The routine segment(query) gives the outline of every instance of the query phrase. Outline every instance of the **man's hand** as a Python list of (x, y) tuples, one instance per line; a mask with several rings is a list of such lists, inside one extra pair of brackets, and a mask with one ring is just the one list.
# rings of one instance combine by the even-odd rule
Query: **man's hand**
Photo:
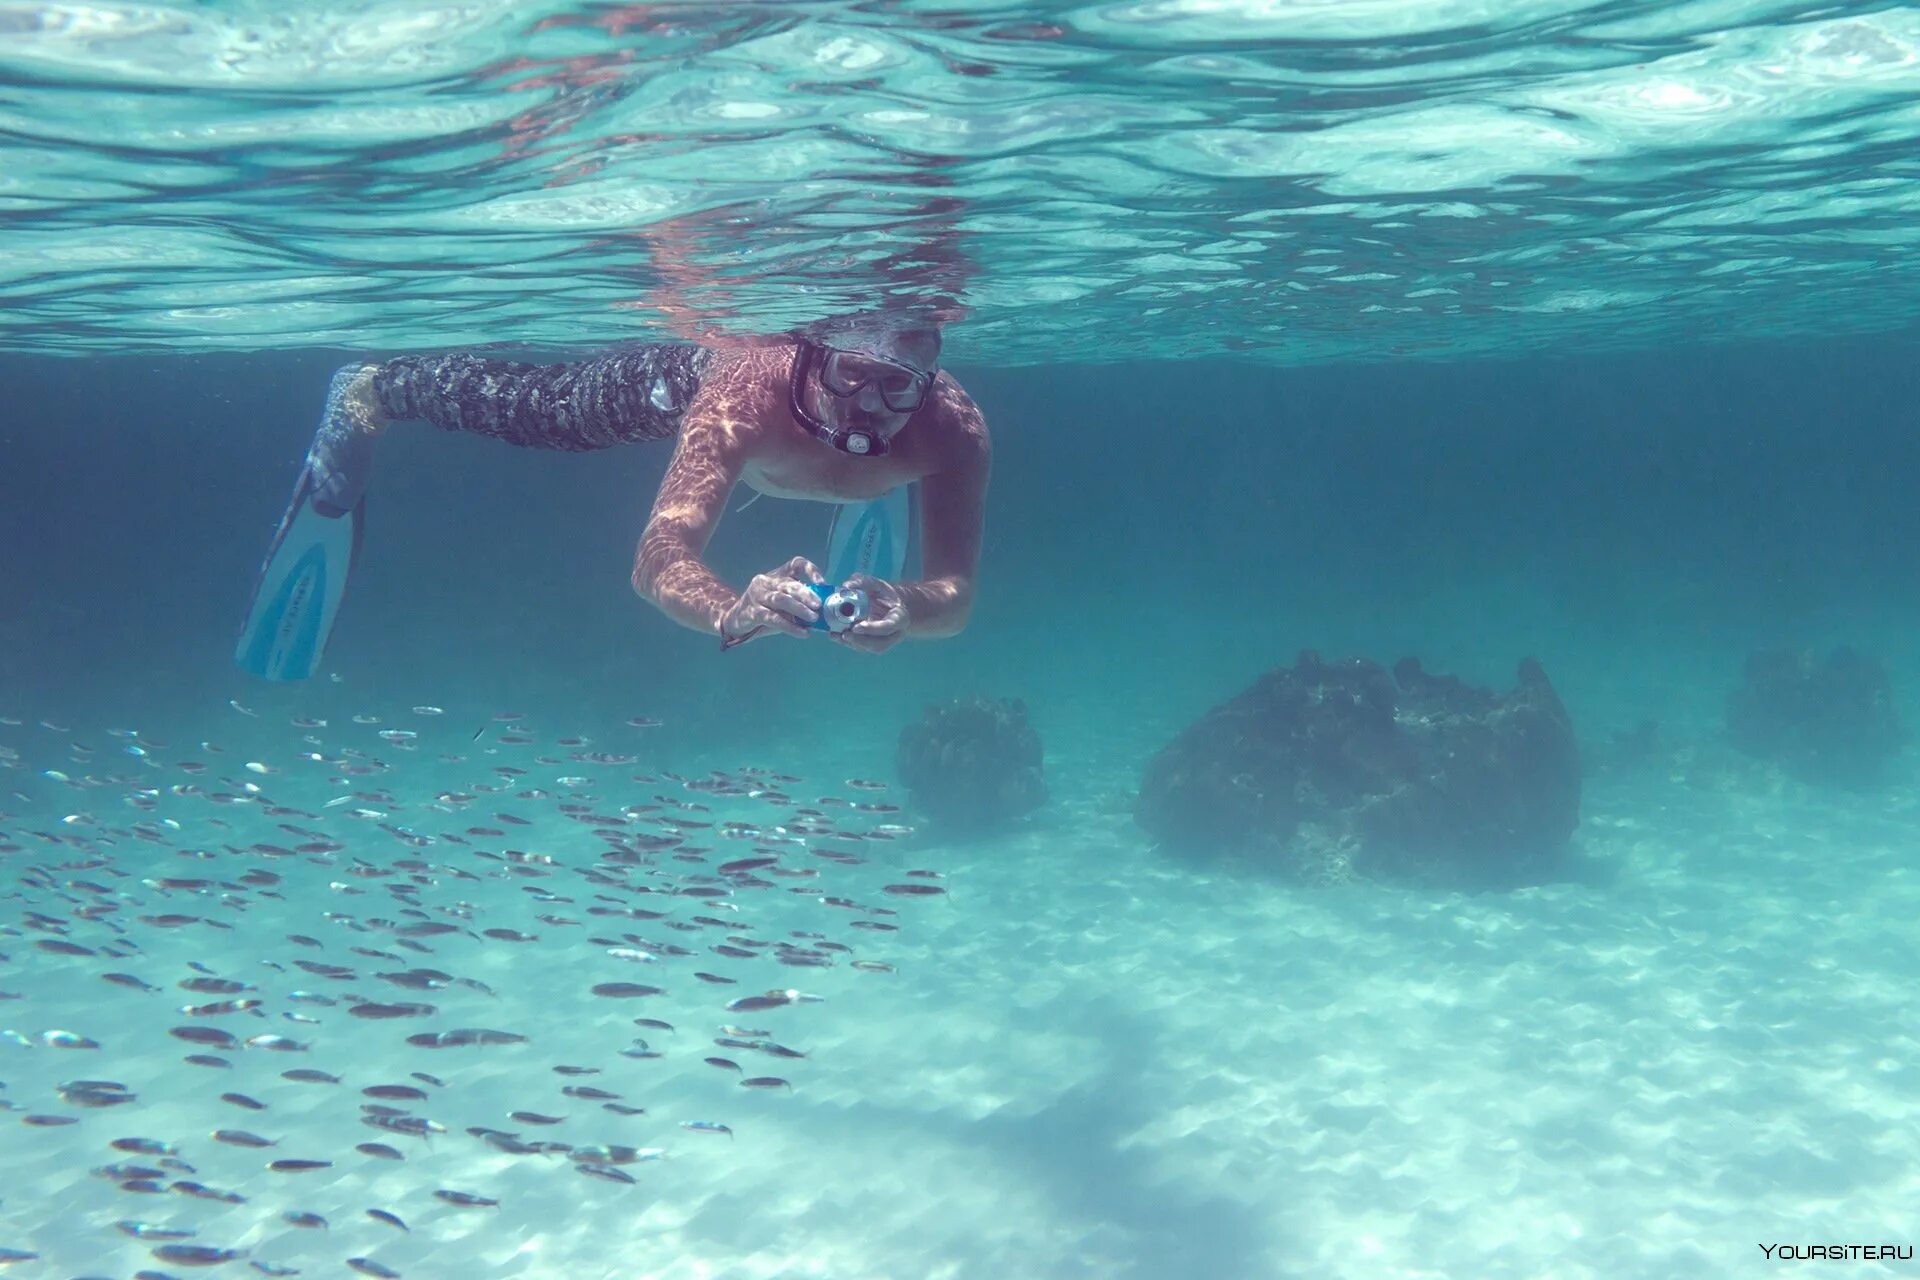
[(814, 564), (803, 557), (795, 557), (782, 567), (756, 576), (746, 590), (721, 618), (720, 631), (724, 648), (734, 646), (767, 631), (779, 631), (803, 639), (819, 616), (820, 598), (810, 584), (825, 583), (824, 576)]
[(833, 637), (847, 646), (866, 653), (882, 653), (906, 637), (909, 629), (909, 614), (901, 594), (895, 584), (864, 574), (857, 574), (849, 578), (845, 586), (863, 590), (867, 595), (870, 607), (868, 617)]

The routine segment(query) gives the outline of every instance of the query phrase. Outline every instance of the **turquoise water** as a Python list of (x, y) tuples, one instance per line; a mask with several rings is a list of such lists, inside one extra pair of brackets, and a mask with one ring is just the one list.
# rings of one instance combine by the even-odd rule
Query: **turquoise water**
[[(1912, 237), (1920, 24), (1907, 9), (1749, 4), (1191, 3), (1117, 5), (0, 5), (0, 1032), (0, 1272), (37, 1278), (200, 1272), (118, 1222), (194, 1233), (175, 1243), (237, 1253), (205, 1273), (351, 1275), (349, 1258), (411, 1277), (1650, 1277), (1772, 1274), (1763, 1245), (1914, 1245), (1919, 794), (1910, 747), (1868, 788), (1811, 787), (1731, 747), (1724, 715), (1750, 651), (1850, 644), (1882, 660), (1909, 725), (1919, 673)], [(978, 606), (963, 634), (874, 657), (773, 640), (725, 654), (633, 597), (626, 573), (668, 449), (562, 455), (405, 426), (382, 439), (362, 563), (319, 678), (265, 686), (232, 666), (233, 633), (336, 365), (456, 346), (557, 361), (637, 338), (762, 334), (885, 297), (943, 309), (949, 369), (984, 409), (996, 448)], [(1587, 761), (1573, 861), (1548, 884), (1478, 895), (1359, 882), (1319, 890), (1157, 848), (1131, 817), (1146, 763), (1183, 728), (1301, 650), (1424, 664), (1502, 690), (1533, 655), (1564, 699)], [(1049, 804), (1008, 830), (960, 838), (917, 813), (895, 770), (894, 744), (927, 703), (974, 693), (1023, 699), (1045, 746)], [(729, 582), (825, 545), (827, 508), (737, 494), (710, 556)], [(427, 1094), (386, 1103), (445, 1128), (424, 1138), (364, 1124), (383, 1084)], [(722, 884), (717, 867), (760, 846), (796, 875)], [(181, 1026), (294, 1039), (305, 1049), (185, 1043)], [(512, 1033), (515, 1043), (427, 1048), (407, 1038), (467, 1027)], [(1652, 719), (1655, 749), (1619, 763), (1614, 736)], [(682, 839), (625, 863), (603, 855), (634, 836)], [(420, 1017), (354, 1016), (354, 1002), (432, 1004)], [(485, 1129), (574, 1150), (504, 1151)], [(112, 1142), (172, 1143), (180, 1167)], [(263, 1015), (179, 1010), (237, 997)], [(810, 998), (729, 1011), (770, 989)], [(1821, 1274), (1903, 1270), (1856, 1258)]]
[(1451, 0), (1153, 0), (1089, 5), (781, 3), (548, 6), (499, 0), (437, 5), (393, 3), (9, 4), (0, 9), (0, 127), (7, 135), (0, 342), (38, 352), (513, 344), (562, 348), (680, 330), (770, 331), (882, 295), (947, 300), (968, 318), (952, 354), (995, 364), (1244, 353), (1279, 362), (1469, 354), (1894, 327), (1911, 315), (1920, 17), (1904, 6), (1736, 1), (1675, 4)]

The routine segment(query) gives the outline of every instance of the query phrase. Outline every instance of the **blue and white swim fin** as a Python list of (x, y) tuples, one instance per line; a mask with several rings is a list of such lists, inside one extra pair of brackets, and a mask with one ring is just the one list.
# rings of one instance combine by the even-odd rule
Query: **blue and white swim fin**
[(239, 666), (272, 682), (310, 679), (322, 658), (361, 546), (366, 484), (370, 476), (376, 432), (356, 428), (345, 398), (362, 369), (351, 365), (335, 374), (323, 415), (287, 509), (280, 522), (257, 581), (247, 618), (234, 653)]
[(858, 572), (898, 583), (908, 568), (910, 550), (918, 522), (918, 484), (900, 486), (880, 498), (837, 506), (830, 526), (828, 555), (821, 567), (829, 583), (840, 584)]
[(336, 516), (321, 515), (312, 500), (315, 485), (313, 468), (306, 465), (264, 561), (234, 656), (240, 667), (269, 681), (297, 681), (312, 677), (320, 663), (362, 542), (364, 497), (349, 512)]

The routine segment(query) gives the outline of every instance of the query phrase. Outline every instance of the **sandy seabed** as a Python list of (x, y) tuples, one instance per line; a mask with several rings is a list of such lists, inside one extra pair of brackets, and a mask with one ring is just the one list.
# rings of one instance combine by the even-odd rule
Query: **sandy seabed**
[[(260, 1274), (253, 1264), (340, 1276), (360, 1257), (409, 1277), (1343, 1277), (1740, 1277), (1772, 1270), (1761, 1243), (1909, 1243), (1920, 1186), (1920, 985), (1915, 952), (1920, 810), (1909, 791), (1826, 799), (1790, 786), (1707, 785), (1663, 769), (1590, 783), (1579, 840), (1591, 877), (1509, 894), (1460, 896), (1355, 885), (1315, 891), (1173, 862), (1150, 849), (1125, 812), (1129, 775), (1056, 779), (1057, 803), (1015, 833), (980, 841), (802, 839), (773, 846), (818, 877), (708, 899), (669, 896), (755, 844), (686, 829), (714, 851), (700, 864), (661, 855), (606, 901), (667, 911), (656, 921), (585, 916), (599, 887), (581, 877), (606, 843), (558, 804), (606, 813), (662, 795), (711, 807), (681, 818), (773, 826), (792, 811), (630, 780), (647, 765), (532, 764), (556, 745), (477, 743), (400, 717), (423, 738), (408, 752), (341, 718), (316, 734), (330, 759), (346, 741), (391, 766), (355, 786), (389, 791), (397, 811), (357, 819), (294, 731), (249, 724), (205, 777), (178, 774), (179, 749), (130, 760), (103, 730), (4, 729), (6, 933), (0, 1023), (35, 1044), (1, 1043), (0, 1247), (29, 1252), (7, 1275)], [(123, 1190), (99, 1168), (154, 1160), (107, 1145), (129, 1135), (171, 1142), (187, 1166), (162, 1175), (240, 1194), (244, 1203)], [(622, 1169), (631, 1185), (582, 1176), (565, 1155), (506, 1154), (465, 1132), (478, 1125), (559, 1142), (659, 1149)], [(415, 907), (472, 928), (397, 947), (395, 879), (345, 874), (354, 861), (428, 863)], [(419, 1139), (362, 1127), (360, 1088), (438, 1078), (413, 1110), (448, 1130)], [(307, 1050), (234, 1049), (227, 1069), (188, 1065), (169, 1028), (191, 1023), (294, 1038)], [(826, 969), (711, 953), (728, 930), (762, 941), (815, 932), (846, 946)], [(253, 985), (265, 1017), (187, 1018), (191, 964)], [(124, 1220), (193, 1230), (189, 1243), (245, 1252), (208, 1270), (174, 1265), (114, 1227)], [(165, 793), (178, 782), (220, 791), (222, 774), (319, 821)], [(283, 876), (273, 900), (248, 887), (161, 893), (156, 876), (237, 877), (260, 866)], [(845, 788), (843, 771), (813, 751), (793, 799), (901, 800)], [(421, 1050), (407, 1035), (458, 1026), (512, 1030), (525, 1044)], [(492, 822), (496, 810), (531, 820), (502, 838), (407, 846), (380, 821), (426, 836)], [(324, 857), (221, 851), (286, 841), (282, 820), (330, 833), (345, 847)], [(646, 963), (614, 958), (586, 938), (627, 932), (695, 950)], [(434, 810), (438, 793), (470, 794), (504, 760), (545, 798), (487, 795)], [(104, 1109), (67, 1105), (57, 1087), (82, 1078), (123, 1083), (138, 1100)], [(431, 1018), (369, 1021), (347, 1015), (348, 996), (433, 1003)], [(404, 992), (374, 975), (424, 965), (482, 985)], [(712, 1043), (727, 1023), (807, 1054), (801, 1060)], [(789, 987), (819, 1000), (733, 1014), (729, 999)], [(888, 896), (912, 868), (942, 872), (946, 896)], [(114, 946), (122, 929), (138, 956), (50, 954), (39, 940)], [(645, 1113), (619, 1116), (560, 1090), (584, 1082)], [(660, 996), (605, 1000), (589, 988), (613, 980), (659, 985)], [(477, 855), (477, 848), (536, 850), (555, 864), (514, 867)], [(213, 1129), (246, 1129), (278, 1144), (261, 1150), (215, 1142)], [(59, 1028), (98, 1040), (99, 1049), (62, 1051), (39, 1042)], [(848, 830), (909, 818), (823, 809)], [(350, 980), (299, 972), (300, 958), (351, 966)], [(114, 833), (173, 818), (162, 845)], [(496, 1206), (451, 1206), (438, 1188), (497, 1198)], [(331, 1161), (305, 1173), (268, 1171), (280, 1157)], [(741, 1075), (781, 1076), (793, 1089), (742, 1089)], [(814, 859), (815, 846), (854, 850), (859, 866)], [(289, 1068), (326, 1070), (339, 1084), (286, 1081)], [(142, 811), (116, 773), (160, 792)], [(101, 981), (108, 970), (142, 977), (151, 994)], [(289, 1225), (287, 1210), (324, 1215), (326, 1230)], [(389, 1143), (405, 1160), (370, 1159), (354, 1147)], [(519, 944), (477, 934), (488, 927), (540, 935)], [(201, 917), (184, 927), (141, 923), (161, 912)], [(86, 921), (74, 909), (105, 899), (121, 909)], [(853, 919), (898, 923), (898, 932), (850, 930)], [(553, 1126), (516, 1122), (513, 1111), (565, 1117)], [(250, 1112), (219, 1099), (227, 1091), (267, 1104)]]

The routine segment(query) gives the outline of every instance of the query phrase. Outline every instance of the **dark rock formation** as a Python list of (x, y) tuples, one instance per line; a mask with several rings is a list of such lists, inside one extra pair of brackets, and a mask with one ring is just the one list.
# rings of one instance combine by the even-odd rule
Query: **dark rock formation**
[(1894, 710), (1891, 689), (1884, 667), (1875, 659), (1841, 646), (1820, 662), (1812, 654), (1778, 650), (1756, 652), (1747, 659), (1744, 683), (1730, 695), (1727, 713), (1728, 738), (1744, 753), (1773, 762), (1800, 779), (1818, 784), (1864, 787), (1880, 782), (1887, 764), (1905, 743), (1906, 734)]
[(1478, 887), (1516, 884), (1539, 878), (1564, 850), (1578, 817), (1580, 782), (1578, 752), (1569, 718), (1537, 661), (1521, 663), (1517, 688), (1503, 696), (1423, 671), (1417, 660), (1404, 659), (1391, 674), (1372, 662), (1355, 659), (1327, 663), (1309, 651), (1291, 668), (1277, 668), (1177, 736), (1149, 765), (1134, 812), (1141, 825), (1171, 851), (1203, 854), (1240, 853), (1307, 880), (1335, 880), (1353, 876)]
[(927, 708), (924, 718), (901, 731), (896, 763), (900, 778), (910, 790), (913, 805), (929, 817), (952, 828), (978, 830), (1004, 824), (1040, 806), (1048, 797), (1042, 773), (1042, 747), (1038, 733), (1028, 725), (1024, 704), (1017, 700), (973, 697)]

